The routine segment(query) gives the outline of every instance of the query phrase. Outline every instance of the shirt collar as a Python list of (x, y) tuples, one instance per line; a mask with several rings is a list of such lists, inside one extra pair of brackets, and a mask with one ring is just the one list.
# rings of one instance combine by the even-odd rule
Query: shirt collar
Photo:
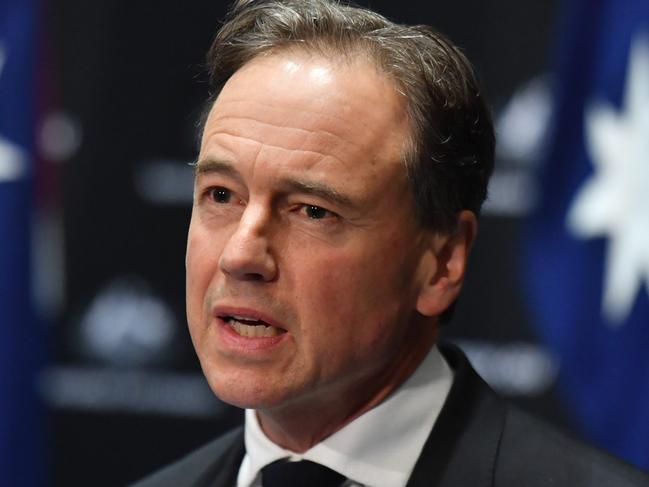
[(254, 410), (245, 410), (245, 441), (246, 453), (238, 475), (238, 487), (250, 487), (257, 485), (256, 480), (263, 467), (279, 459), (299, 460), (306, 459), (322, 464), (339, 472), (357, 483), (374, 487), (390, 487), (405, 486), (423, 446), (440, 412), (452, 384), (453, 373), (437, 348), (433, 347), (416, 371), (393, 393), (384, 401), (374, 408), (360, 416), (343, 428), (302, 454), (283, 449), (268, 439), (261, 429)]

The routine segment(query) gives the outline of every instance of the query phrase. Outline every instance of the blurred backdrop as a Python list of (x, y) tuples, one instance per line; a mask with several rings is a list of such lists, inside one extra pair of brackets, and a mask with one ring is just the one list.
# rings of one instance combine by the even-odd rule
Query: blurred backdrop
[[(0, 0), (0, 481), (0, 485), (82, 486), (123, 486), (197, 446), (242, 420), (241, 412), (216, 400), (202, 377), (186, 329), (184, 313), (184, 249), (192, 196), (192, 162), (197, 152), (197, 121), (208, 91), (202, 60), (228, 4), (222, 1)], [(431, 24), (451, 37), (476, 65), (492, 107), (498, 136), (497, 164), (465, 286), (454, 321), (443, 330), (444, 338), (459, 343), (488, 382), (516, 403), (642, 467), (649, 468), (649, 255), (649, 9), (646, 1), (477, 1), (359, 1), (400, 22)]]

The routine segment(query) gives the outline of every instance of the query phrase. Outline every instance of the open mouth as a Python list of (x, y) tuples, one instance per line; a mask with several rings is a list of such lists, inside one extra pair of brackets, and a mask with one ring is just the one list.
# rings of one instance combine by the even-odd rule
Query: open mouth
[(219, 318), (229, 325), (234, 332), (241, 336), (253, 338), (262, 337), (275, 337), (287, 332), (286, 330), (270, 325), (262, 320), (260, 320), (248, 317), (236, 316), (219, 316)]

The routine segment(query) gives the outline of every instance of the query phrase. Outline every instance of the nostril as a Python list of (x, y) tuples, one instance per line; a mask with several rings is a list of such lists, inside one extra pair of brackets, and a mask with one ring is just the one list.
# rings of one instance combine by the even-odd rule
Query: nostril
[(264, 281), (265, 279), (263, 275), (259, 273), (244, 273), (240, 278), (241, 280), (252, 281)]

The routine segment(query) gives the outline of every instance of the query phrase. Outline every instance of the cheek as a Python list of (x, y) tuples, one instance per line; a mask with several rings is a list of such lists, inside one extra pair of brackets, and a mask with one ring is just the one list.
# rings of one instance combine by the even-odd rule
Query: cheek
[(188, 235), (186, 257), (185, 261), (186, 267), (186, 297), (188, 318), (192, 321), (197, 320), (202, 312), (205, 296), (213, 276), (218, 267), (218, 249), (213, 245), (208, 236), (192, 223)]
[(323, 252), (313, 252), (309, 255), (299, 254), (301, 258), (294, 256), (295, 287), (296, 293), (301, 299), (297, 302), (305, 303), (304, 312), (308, 313), (310, 309), (340, 320), (355, 321), (370, 319), (375, 323), (394, 321), (411, 306), (414, 310), (414, 297), (418, 286), (415, 280), (417, 252), (403, 234), (395, 231), (378, 240), (376, 236), (360, 239), (343, 248), (319, 249)]
[(315, 363), (323, 376), (338, 376), (341, 372), (358, 374), (364, 370), (380, 366), (391, 355), (398, 337), (402, 332), (399, 319), (401, 304), (397, 296), (390, 292), (387, 281), (376, 268), (382, 267), (374, 262), (371, 268), (364, 262), (353, 261), (340, 257), (332, 257), (323, 262), (322, 266), (303, 276), (303, 284), (297, 286), (297, 300), (301, 325), (299, 342), (308, 363)]
[[(364, 246), (362, 251), (331, 252), (321, 255), (313, 253), (307, 265), (294, 269), (300, 274), (295, 276), (295, 294), (303, 315), (311, 317), (310, 322), (327, 322), (326, 326), (338, 328), (338, 334), (347, 336), (347, 339), (369, 339), (362, 332), (375, 333), (374, 327), (380, 327), (380, 323), (393, 322), (402, 310), (405, 289), (403, 285), (407, 280), (403, 274), (403, 261), (383, 251), (379, 251), (369, 246)], [(357, 329), (359, 321), (367, 323), (362, 330)]]

